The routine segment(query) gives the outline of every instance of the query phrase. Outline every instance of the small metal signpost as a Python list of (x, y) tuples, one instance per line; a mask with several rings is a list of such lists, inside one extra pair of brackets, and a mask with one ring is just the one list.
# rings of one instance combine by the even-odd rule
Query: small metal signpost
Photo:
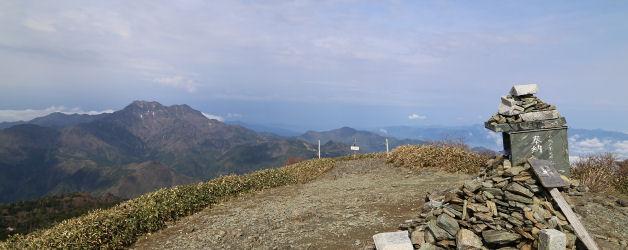
[(534, 172), (541, 182), (544, 187), (549, 190), (550, 194), (567, 218), (567, 219), (573, 227), (576, 234), (578, 236), (588, 249), (593, 250), (599, 249), (595, 242), (588, 233), (578, 218), (557, 188), (569, 185), (563, 181), (559, 174), (553, 166), (553, 162), (547, 160), (529, 159), (528, 161), (533, 168)]
[(353, 156), (355, 157), (357, 151), (359, 151), (359, 146), (357, 146), (357, 140), (354, 136), (354, 143), (350, 148), (353, 152)]
[(357, 151), (359, 150), (359, 146), (355, 145), (357, 144), (357, 140), (358, 139), (354, 138), (354, 144), (350, 147), (352, 151)]

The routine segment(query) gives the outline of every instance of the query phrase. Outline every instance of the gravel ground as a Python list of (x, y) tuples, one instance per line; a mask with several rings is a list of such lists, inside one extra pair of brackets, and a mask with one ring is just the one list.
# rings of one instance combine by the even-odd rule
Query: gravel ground
[(622, 196), (615, 196), (592, 194), (588, 194), (584, 196), (574, 196), (570, 197), (572, 207), (575, 213), (578, 214), (581, 220), (588, 231), (602, 249), (628, 249), (628, 197)]
[(356, 249), (372, 242), (372, 235), (379, 232), (395, 231), (396, 227), (407, 218), (414, 217), (419, 211), (427, 191), (446, 189), (471, 177), (466, 175), (449, 174), (440, 172), (419, 173), (389, 166), (380, 159), (365, 159), (353, 161), (343, 162), (320, 178), (308, 184), (287, 186), (245, 195), (179, 220), (164, 230), (143, 237), (131, 248), (144, 249), (251, 249), (284, 249), (288, 248), (307, 249)]
[[(142, 237), (130, 248), (137, 249), (349, 249), (360, 249), (372, 243), (372, 235), (381, 232), (396, 231), (399, 224), (418, 215), (427, 191), (443, 190), (463, 182), (472, 176), (437, 172), (417, 172), (388, 166), (382, 159), (364, 159), (338, 163), (337, 167), (311, 183), (287, 186), (244, 195), (169, 224), (166, 229)], [(576, 213), (580, 215), (584, 225), (594, 237), (602, 249), (623, 249), (619, 241), (628, 239), (628, 210), (626, 197), (587, 194), (569, 198)]]

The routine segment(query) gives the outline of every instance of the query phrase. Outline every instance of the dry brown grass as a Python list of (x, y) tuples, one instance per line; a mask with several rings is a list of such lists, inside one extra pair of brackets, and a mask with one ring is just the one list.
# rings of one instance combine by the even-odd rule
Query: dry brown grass
[(333, 158), (333, 160), (338, 161), (346, 161), (362, 159), (371, 159), (384, 158), (386, 157), (386, 153), (385, 152), (381, 153), (382, 152), (378, 152), (376, 153), (371, 153), (352, 155), (341, 156), (339, 157)]
[(626, 160), (621, 162), (611, 153), (601, 153), (599, 154), (591, 154), (575, 162), (572, 166), (572, 177), (579, 180), (581, 184), (587, 185), (592, 192), (607, 193), (617, 191), (621, 193), (628, 193), (628, 161)]
[(617, 178), (618, 178), (617, 182), (617, 186), (616, 188), (619, 192), (624, 194), (628, 194), (628, 159), (625, 159), (627, 160), (617, 162), (618, 166), (616, 173)]
[(429, 140), (426, 142), (430, 145), (441, 147), (451, 147), (458, 148), (465, 151), (470, 152), (470, 147), (469, 145), (465, 143), (465, 139), (462, 137), (460, 137), (444, 136), (442, 139), (438, 140)]
[(440, 170), (455, 173), (477, 173), (481, 167), (483, 167), (488, 159), (487, 157), (468, 151), (468, 146), (461, 146), (463, 145), (454, 146), (446, 144), (448, 142), (442, 142), (442, 146), (432, 145), (407, 145), (398, 147), (391, 152), (387, 158), (387, 162), (399, 167), (414, 169), (421, 169), (425, 168), (429, 169)]

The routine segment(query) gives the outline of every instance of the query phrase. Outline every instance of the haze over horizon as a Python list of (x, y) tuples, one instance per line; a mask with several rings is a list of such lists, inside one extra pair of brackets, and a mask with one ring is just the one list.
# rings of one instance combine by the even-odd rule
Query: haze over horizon
[(29, 120), (55, 111), (92, 114), (122, 109), (134, 100), (157, 101), (165, 105), (186, 104), (222, 121), (239, 121), (258, 124), (286, 124), (301, 128), (322, 130), (348, 126), (360, 128), (399, 125), (423, 126), (432, 125), (456, 126), (482, 123), (496, 112), (500, 99), (515, 84), (538, 83), (540, 99), (558, 107), (570, 127), (628, 132), (628, 70), (628, 3), (619, 1), (497, 2), (420, 1), (271, 1), (267, 2), (233, 1), (120, 1), (98, 2), (70, 1), (1, 1), (0, 10), (0, 121)]

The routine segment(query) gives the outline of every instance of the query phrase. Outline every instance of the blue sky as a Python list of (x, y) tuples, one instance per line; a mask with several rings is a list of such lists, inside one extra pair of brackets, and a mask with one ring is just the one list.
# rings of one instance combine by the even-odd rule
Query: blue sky
[(392, 125), (464, 125), (481, 123), (495, 113), (500, 99), (515, 84), (538, 83), (540, 91), (538, 96), (546, 102), (556, 105), (571, 127), (628, 131), (628, 1), (255, 1), (6, 1), (0, 1), (0, 121), (25, 120), (53, 111), (95, 113), (120, 109), (134, 100), (154, 100), (166, 105), (185, 104), (221, 119), (263, 124), (288, 124), (303, 129), (328, 129), (346, 126), (362, 128)]

